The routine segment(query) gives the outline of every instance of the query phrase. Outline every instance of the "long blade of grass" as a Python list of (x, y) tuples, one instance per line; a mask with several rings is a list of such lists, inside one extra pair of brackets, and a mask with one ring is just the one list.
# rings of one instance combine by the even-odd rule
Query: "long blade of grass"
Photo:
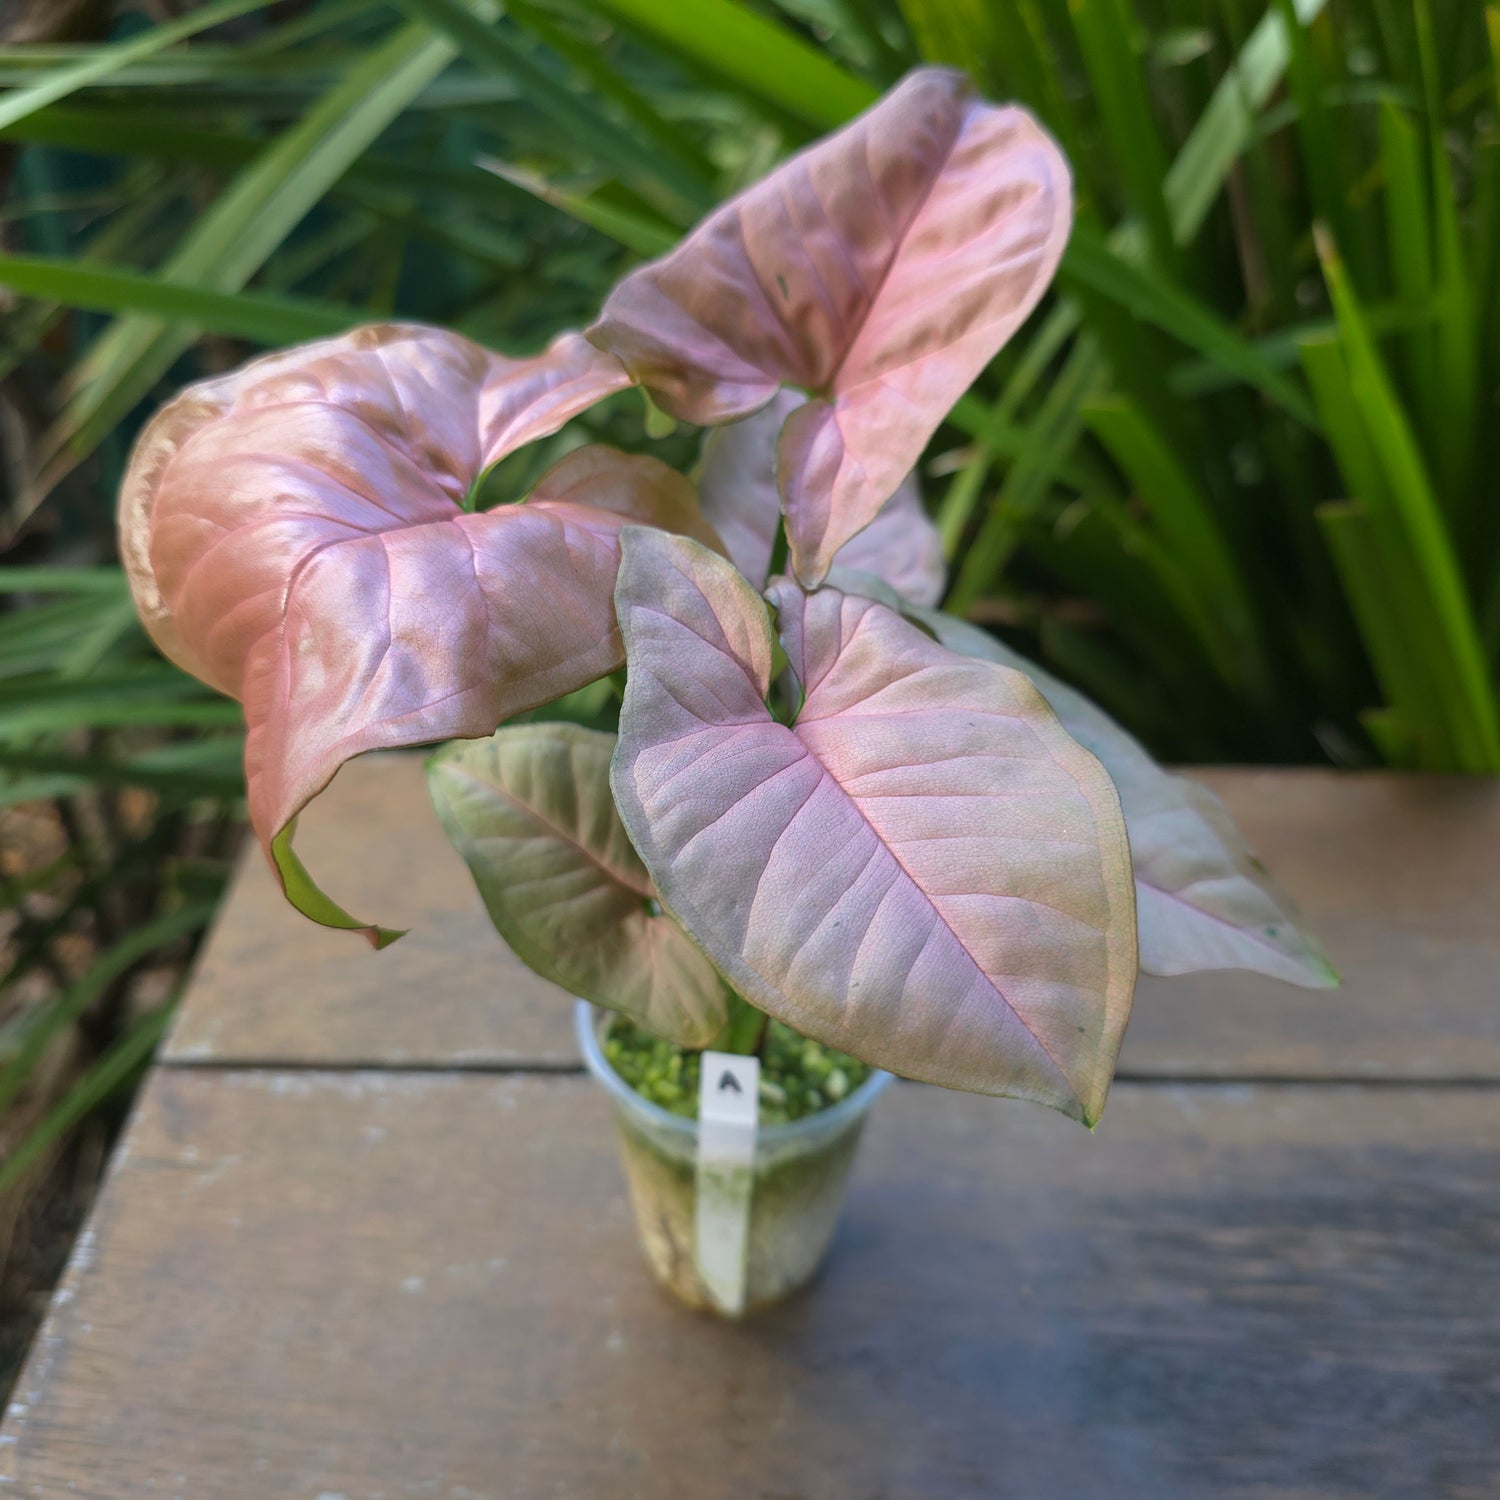
[(1489, 41), (1490, 55), (1490, 65), (1493, 77), (1493, 87), (1497, 102), (1500, 102), (1500, 5), (1491, 3), (1486, 5), (1485, 14), (1486, 33)]
[(1110, 158), (1123, 183), (1127, 198), (1144, 225), (1153, 263), (1162, 271), (1180, 276), (1180, 256), (1164, 193), (1168, 162), (1134, 45), (1134, 22), (1127, 9), (1130, 0), (1071, 0), (1069, 9), (1093, 90)]
[(1087, 333), (1078, 339), (1062, 371), (1047, 393), (1029, 427), (1026, 446), (1012, 464), (963, 562), (948, 599), (948, 607), (961, 615), (976, 602), (1007, 563), (1028, 524), (1048, 494), (1058, 472), (1083, 430), (1080, 404), (1104, 377), (1108, 366), (1098, 345)]
[(0, 681), (41, 673), (60, 672), (79, 646), (106, 628), (113, 630), (133, 612), (127, 596), (98, 592), (72, 594), (0, 616)]
[(1018, 451), (1011, 439), (1013, 420), (1075, 329), (1076, 321), (1066, 304), (1053, 308), (1029, 343), (993, 405), (987, 407), (971, 395), (963, 398), (949, 418), (977, 438), (976, 449), (945, 493), (936, 518), (944, 555), (951, 562), (957, 554), (995, 457), (1002, 451)]
[(0, 1170), (0, 1196), (6, 1192), (28, 1172), (47, 1150), (131, 1080), (149, 1061), (175, 1013), (176, 995), (169, 1003), (137, 1019), (122, 1039), (106, 1052), (22, 1140)]
[(1184, 560), (1176, 555), (1164, 537), (1142, 524), (1126, 504), (1107, 494), (1092, 492), (1078, 501), (1115, 534), (1118, 551), (1133, 562), (1132, 572), (1156, 594), (1172, 620), (1174, 634), (1186, 658), (1200, 661), (1221, 685), (1239, 686), (1243, 667), (1226, 635), (1222, 621)]
[(888, 86), (922, 59), (898, 5), (887, 5), (885, 0), (775, 0), (779, 8), (799, 19), (813, 19), (828, 30), (830, 43), (837, 45), (844, 60)]
[(154, 275), (113, 267), (83, 265), (68, 259), (0, 255), (0, 285), (20, 294), (68, 306), (112, 313), (148, 313), (204, 331), (270, 345), (318, 338), (341, 332), (360, 320), (360, 313), (310, 301), (260, 292), (225, 293), (177, 284)]
[(69, 1026), (117, 980), (145, 958), (176, 939), (201, 929), (211, 920), (215, 909), (212, 903), (196, 903), (164, 915), (131, 931), (102, 955), (69, 988), (33, 1016), (24, 1029), (19, 1049), (0, 1071), (0, 1114), (11, 1104), (54, 1038)]
[[(1283, 79), (1290, 56), (1290, 42), (1283, 19), (1272, 7), (1253, 31), (1219, 84), (1166, 174), (1164, 192), (1178, 242), (1190, 241), (1201, 227), (1235, 163), (1255, 129), (1255, 111), (1264, 107)], [(1328, 0), (1296, 0), (1296, 16), (1307, 25), (1323, 11)]]
[[(1337, 333), (1337, 325), (1330, 317), (1287, 326), (1250, 342), (1257, 359), (1277, 372), (1297, 367), (1300, 363), (1303, 343)], [(1194, 359), (1177, 366), (1169, 372), (1167, 378), (1173, 391), (1180, 397), (1193, 397), (1217, 393), (1244, 382), (1243, 377), (1208, 359)], [(1386, 303), (1366, 307), (1366, 318), (1372, 333), (1381, 340), (1390, 335), (1400, 335), (1431, 326), (1435, 315), (1430, 306), (1401, 303)]]
[(36, 83), (0, 98), (0, 129), (13, 124), (28, 115), (88, 85), (97, 83), (124, 68), (205, 30), (270, 4), (272, 0), (219, 0), (180, 18), (121, 42), (94, 49), (75, 62), (56, 67)]
[(239, 705), (229, 702), (140, 703), (112, 701), (97, 695), (81, 694), (76, 700), (0, 709), (0, 737), (15, 737), (82, 728), (100, 729), (132, 726), (212, 728), (236, 726), (243, 721)]
[(1359, 500), (1321, 504), (1315, 511), (1389, 710), (1379, 722), (1382, 755), (1391, 764), (1424, 768), (1442, 768), (1451, 761), (1443, 740), (1443, 706), (1434, 692), (1434, 680), (1413, 653), (1413, 636), (1406, 628), (1410, 597), (1402, 592), (1401, 579), (1391, 577), (1368, 508)]
[(1000, 9), (982, 0), (900, 0), (900, 10), (922, 59), (927, 62), (963, 68), (971, 73), (985, 89), (993, 90), (998, 81), (997, 72), (1003, 52), (999, 33)]
[(519, 188), (578, 222), (604, 234), (643, 257), (660, 255), (673, 247), (681, 236), (675, 229), (591, 196), (565, 189), (519, 167), (487, 158), (480, 158), (478, 164), (508, 184)]
[(1063, 272), (1187, 345), (1212, 363), (1267, 395), (1289, 414), (1314, 431), (1317, 427), (1316, 412), (1299, 386), (1266, 361), (1254, 345), (1198, 299), (1178, 288), (1152, 268), (1138, 266), (1111, 251), (1086, 229), (1076, 227), (1063, 260)]
[(1384, 202), (1387, 246), (1394, 288), (1401, 300), (1411, 305), (1432, 307), (1434, 318), (1424, 326), (1411, 330), (1402, 341), (1406, 377), (1405, 386), (1422, 418), (1425, 431), (1435, 432), (1432, 407), (1443, 399), (1437, 360), (1432, 254), (1429, 213), (1429, 187), (1415, 129), (1395, 104), (1386, 99), (1379, 107), (1381, 158), (1385, 179)]
[(666, 119), (643, 92), (633, 86), (612, 55), (591, 42), (574, 36), (528, 0), (506, 0), (506, 14), (554, 53), (562, 58), (604, 98), (613, 102), (648, 138), (657, 152), (675, 162), (692, 192), (706, 206), (715, 201), (716, 169), (683, 129)]
[(1325, 80), (1305, 26), (1291, 0), (1275, 0), (1288, 44), (1287, 84), (1296, 108), (1295, 126), (1301, 150), (1301, 162), (1315, 213), (1330, 225), (1344, 255), (1359, 272), (1368, 274), (1368, 258), (1350, 209), (1348, 194), (1351, 174), (1343, 160), (1342, 142), (1330, 119), (1325, 100)]
[(369, 16), (371, 12), (385, 9), (386, 0), (321, 0), (310, 12), (277, 25), (262, 36), (239, 44), (238, 49), (241, 53), (256, 56), (284, 53), (294, 46), (300, 46), (313, 38), (345, 26), (352, 20)]
[[(1270, 99), (1285, 72), (1290, 48), (1282, 18), (1273, 8), (1264, 16), (1217, 87), (1165, 176), (1163, 191), (1176, 242), (1186, 244), (1196, 236), (1237, 159), (1257, 128), (1254, 113)], [(1077, 410), (1062, 410), (1057, 392), (1070, 392), (1077, 403), (1098, 391), (1109, 370), (1096, 344), (1084, 349), (1081, 342), (1070, 355), (1049, 397), (1047, 431), (1039, 434), (1024, 466), (1019, 460), (993, 502), (964, 560), (949, 598), (949, 606), (962, 613), (981, 596), (1012, 553), (1026, 520), (1045, 496), (1055, 474), (1083, 426)], [(1128, 222), (1110, 234), (1110, 251), (1138, 262), (1146, 238), (1138, 223)], [(1327, 0), (1297, 0), (1297, 16), (1308, 22), (1322, 11)], [(1070, 316), (1080, 316), (1075, 303)]]
[(1442, 394), (1428, 444), (1439, 495), (1459, 537), (1467, 543), (1474, 537), (1474, 458), (1480, 408), (1479, 367), (1475, 298), (1468, 281), (1456, 192), (1448, 157), (1442, 83), (1429, 0), (1416, 0), (1417, 35), (1426, 104), (1431, 186), (1431, 217), (1434, 246), (1434, 305), (1437, 311), (1436, 347)]
[[(226, 172), (249, 164), (266, 151), (266, 141), (258, 135), (204, 127), (186, 133), (175, 113), (152, 108), (111, 106), (90, 108), (53, 108), (40, 112), (1, 134), (0, 138), (50, 145), (96, 154), (139, 156)], [(375, 152), (362, 155), (334, 185), (333, 191), (371, 202), (389, 202), (391, 191), (443, 195), (482, 209), (493, 207), (493, 185), (472, 171), (431, 161), (419, 163)]]
[(39, 110), (0, 130), (0, 140), (52, 146), (94, 154), (139, 156), (218, 169), (231, 169), (251, 159), (265, 144), (253, 137), (205, 127), (186, 132), (172, 113), (138, 105), (54, 106)]
[(500, 27), (489, 23), (499, 7), (476, 10), (465, 0), (396, 0), (411, 18), (447, 35), (468, 60), (513, 81), (533, 106), (551, 121), (558, 132), (651, 197), (654, 205), (680, 218), (683, 226), (714, 201), (711, 187), (672, 157), (648, 150), (627, 131), (598, 110), (591, 98), (566, 87)]
[(164, 704), (180, 702), (184, 700), (212, 701), (211, 691), (179, 670), (160, 661), (144, 658), (117, 665), (100, 666), (84, 683), (57, 675), (0, 684), (0, 714), (58, 702), (73, 702), (85, 698)]
[[(450, 61), (455, 50), (448, 38), (434, 38), (422, 27), (412, 25), (361, 58), (334, 89), (244, 168), (192, 229), (160, 273), (165, 280), (221, 292), (240, 291), (297, 224), (392, 121)], [(37, 505), (54, 482), (86, 456), (150, 389), (194, 339), (194, 329), (133, 313), (115, 322), (88, 353), (78, 373), (77, 392), (44, 441), (45, 467), (19, 518)]]
[(1250, 601), (1234, 558), (1208, 500), (1144, 413), (1122, 396), (1090, 399), (1083, 407), (1085, 420), (1130, 480), (1163, 545), (1184, 577), (1206, 636), (1204, 645), (1226, 682), (1246, 690), (1249, 696), (1263, 699), (1270, 689), (1269, 676)]
[[(1174, 755), (1191, 755), (1195, 746), (1212, 740), (1211, 725), (1229, 703), (1243, 722), (1243, 707), (1227, 695), (1220, 678), (1198, 648), (1198, 638), (1185, 630), (1182, 607), (1164, 586), (1161, 565), (1171, 561), (1152, 556), (1151, 540), (1121, 507), (1088, 492), (1059, 512), (1051, 524), (1036, 525), (1027, 539), (1032, 554), (1055, 577), (1087, 599), (1109, 619), (1112, 635), (1127, 646), (1127, 654), (1162, 668), (1158, 674), (1135, 666), (1130, 677), (1101, 698), (1117, 702), (1127, 720), (1135, 717), (1129, 703), (1138, 691), (1148, 697), (1154, 690), (1181, 706), (1168, 719)], [(1129, 557), (1131, 566), (1121, 566), (1122, 553)]]
[(101, 593), (122, 598), (127, 590), (123, 572), (116, 567), (72, 568), (16, 566), (0, 566), (0, 594), (15, 593)]
[(590, 8), (629, 24), (668, 50), (683, 55), (754, 96), (821, 130), (841, 124), (874, 102), (878, 91), (786, 28), (734, 0), (586, 0)]
[[(1411, 569), (1402, 592), (1425, 601), (1424, 624), (1432, 636), (1424, 653), (1424, 667), (1443, 687), (1457, 768), (1474, 771), (1500, 771), (1500, 716), (1472, 608), (1441, 512), (1406, 415), (1395, 395), (1359, 302), (1333, 244), (1320, 233), (1318, 247), (1340, 331), (1352, 413), (1330, 431), (1354, 499), (1363, 501), (1376, 527), (1387, 530), (1386, 567)], [(1325, 397), (1338, 390), (1334, 381), (1325, 379)]]
[[(0, 782), (0, 808), (90, 786), (144, 788), (180, 802), (194, 798), (233, 799), (243, 794), (242, 737), (226, 735), (206, 740), (186, 741), (130, 757), (116, 758), (100, 755), (71, 755), (54, 750), (17, 749), (0, 744), (0, 771), (11, 774)], [(26, 773), (25, 781), (16, 773)]]

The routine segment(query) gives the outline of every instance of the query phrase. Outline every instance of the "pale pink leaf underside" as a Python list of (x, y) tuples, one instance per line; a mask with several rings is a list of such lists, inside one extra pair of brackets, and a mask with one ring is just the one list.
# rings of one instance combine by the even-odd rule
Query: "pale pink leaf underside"
[(633, 273), (612, 292), (590, 337), (614, 353), (672, 415), (706, 426), (729, 421), (762, 407), (784, 383), (815, 398), (792, 413), (780, 436), (778, 472), (786, 505), (793, 566), (806, 585), (821, 581), (839, 548), (868, 522), (911, 470), (941, 419), (1032, 309), (1049, 283), (1066, 243), (1071, 217), (1069, 174), (1059, 149), (1024, 109), (979, 101), (958, 72), (921, 68), (845, 129), (806, 150), (710, 216), (673, 253)]
[[(768, 578), (782, 509), (775, 477), (776, 443), (787, 416), (804, 402), (799, 393), (783, 390), (764, 408), (750, 416), (710, 431), (705, 438), (698, 484), (702, 511), (724, 542), (729, 557), (756, 588), (763, 588)], [(947, 578), (939, 534), (925, 511), (916, 475), (909, 473), (872, 521), (842, 546), (835, 565), (873, 574), (916, 605), (933, 605), (941, 598)]]
[(807, 696), (793, 728), (775, 723), (765, 705), (773, 644), (765, 605), (729, 565), (693, 542), (632, 528), (625, 532), (617, 601), (630, 671), (612, 780), (622, 818), (666, 904), (744, 996), (802, 1031), (886, 1068), (946, 1086), (1038, 1099), (1091, 1122), (1101, 1110), (1128, 1012), (1136, 970), (1135, 921), (1125, 829), (1113, 787), (1097, 761), (1068, 737), (1040, 696), (1021, 675), (951, 653), (879, 603), (827, 589), (810, 596), (784, 579), (771, 587), (785, 650)]

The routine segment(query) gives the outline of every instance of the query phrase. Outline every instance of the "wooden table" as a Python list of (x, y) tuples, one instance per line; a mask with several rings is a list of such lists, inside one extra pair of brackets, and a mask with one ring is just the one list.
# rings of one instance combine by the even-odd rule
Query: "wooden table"
[(246, 859), (163, 1060), (145, 1090), (0, 1432), (0, 1486), (17, 1495), (115, 1500), (504, 1500), (554, 1497), (710, 1500), (964, 1500), (968, 1497), (1486, 1497), (1500, 1492), (1500, 785), (1303, 771), (1208, 775), (1327, 940), (1348, 984), (1332, 996), (1220, 975), (1142, 985), (1112, 1100), (1096, 1134), (1035, 1108), (901, 1084), (874, 1113), (826, 1276), (792, 1304), (737, 1329), (683, 1312), (658, 1295), (638, 1263), (604, 1101), (576, 1065), (567, 1000), (505, 955), (427, 811), (416, 766), (395, 756), (354, 764), (306, 822), (303, 852), (356, 911), (416, 929), (384, 956), (303, 923), (279, 905), (256, 855)]

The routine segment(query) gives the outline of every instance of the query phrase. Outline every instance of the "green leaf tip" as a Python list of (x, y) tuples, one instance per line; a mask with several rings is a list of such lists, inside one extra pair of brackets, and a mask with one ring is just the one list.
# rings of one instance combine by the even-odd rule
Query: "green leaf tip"
[(387, 947), (406, 934), (406, 929), (386, 928), (360, 921), (335, 902), (318, 886), (292, 847), (297, 822), (294, 818), (271, 841), (268, 853), (287, 900), (303, 915), (325, 927), (358, 932), (378, 951)]

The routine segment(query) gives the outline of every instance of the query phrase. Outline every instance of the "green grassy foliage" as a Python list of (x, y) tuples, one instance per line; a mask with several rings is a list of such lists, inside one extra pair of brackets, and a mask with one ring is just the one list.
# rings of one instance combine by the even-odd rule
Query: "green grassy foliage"
[[(849, 117), (920, 60), (960, 65), (993, 97), (1021, 99), (1056, 133), (1074, 164), (1079, 223), (1055, 292), (954, 413), (923, 469), (954, 571), (951, 605), (1015, 636), (1172, 758), (1388, 763), (1425, 770), (1500, 771), (1500, 514), (1490, 477), (1500, 470), (1500, 11), (1465, 0), (507, 0), (328, 0), (271, 11), (256, 0), (218, 0), (154, 30), (134, 17), (97, 43), (0, 48), (0, 157), (11, 182), (0, 216), (0, 375), (25, 421), (9, 419), (0, 542), (16, 541), (0, 594), (0, 804), (50, 804), (73, 833), (59, 867), (6, 886), (22, 927), (0, 981), (0, 1102), (16, 1097), (58, 1030), (115, 1005), (127, 976), (191, 940), (216, 887), (181, 851), (216, 849), (239, 797), (235, 711), (153, 656), (111, 567), (39, 570), (23, 560), (109, 561), (113, 498), (134, 430), (171, 388), (265, 348), (389, 316), (441, 322), (513, 353), (590, 319), (609, 283), (785, 154)], [(142, 1065), (163, 1019), (155, 1009), (99, 1031), (95, 1059), (22, 1155), (26, 1162)], [(586, 417), (587, 436), (643, 445), (647, 413), (629, 393)], [(486, 486), (518, 494), (574, 433), (502, 465)], [(59, 969), (51, 1001), (10, 1012), (2, 1001), (46, 964)], [(155, 870), (127, 927), (103, 893)], [(120, 797), (160, 799), (148, 832), (116, 817)], [(61, 965), (57, 939), (86, 932), (90, 961)], [(695, 436), (679, 429), (671, 456), (688, 461)]]

